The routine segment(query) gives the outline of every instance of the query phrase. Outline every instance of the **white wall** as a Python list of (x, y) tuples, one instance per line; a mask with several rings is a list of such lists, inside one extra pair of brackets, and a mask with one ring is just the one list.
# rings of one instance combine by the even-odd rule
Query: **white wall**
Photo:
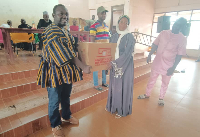
[(167, 12), (174, 11), (188, 10), (195, 9), (200, 9), (200, 0), (156, 0), (155, 13)]
[(149, 34), (150, 36), (151, 32), (152, 23), (154, 11), (155, 0), (130, 0), (129, 15), (131, 19), (131, 21), (130, 30), (133, 31), (138, 28), (140, 33)]
[(69, 12), (69, 16), (73, 18), (77, 18), (88, 19), (86, 20), (90, 19), (89, 3), (89, 0), (59, 0), (59, 3), (65, 5)]
[(50, 15), (50, 19), (52, 19), (52, 17), (51, 15), (53, 11), (53, 7), (57, 4), (58, 4), (58, 0), (1, 0), (0, 5), (0, 24), (7, 23), (5, 22), (9, 19), (12, 20), (13, 24), (13, 27), (18, 27), (18, 25), (20, 25), (21, 18), (24, 18), (29, 25), (32, 25), (32, 21), (33, 21), (37, 24), (39, 20), (39, 19), (43, 18), (43, 11), (48, 11)]

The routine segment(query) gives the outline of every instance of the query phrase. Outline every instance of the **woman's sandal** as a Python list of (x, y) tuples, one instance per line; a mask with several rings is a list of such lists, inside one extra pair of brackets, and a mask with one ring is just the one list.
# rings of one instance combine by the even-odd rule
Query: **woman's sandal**
[(145, 99), (150, 98), (144, 94), (141, 95), (139, 95), (137, 99)]
[(122, 117), (123, 116), (121, 116), (118, 114), (116, 114), (115, 118), (118, 119)]
[(158, 104), (160, 106), (164, 106), (164, 100), (159, 99)]

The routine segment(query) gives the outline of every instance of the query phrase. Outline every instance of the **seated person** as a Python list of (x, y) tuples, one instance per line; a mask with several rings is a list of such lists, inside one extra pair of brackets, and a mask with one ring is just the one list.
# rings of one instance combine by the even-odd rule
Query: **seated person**
[[(2, 24), (0, 27), (5, 28), (12, 28), (12, 21), (11, 20), (7, 20), (7, 24)], [(1, 35), (0, 33), (0, 39), (4, 40), (3, 39), (3, 36), (1, 31), (0, 30)], [(4, 47), (3, 43), (0, 43), (0, 49), (1, 51), (3, 46)], [(12, 45), (12, 40), (11, 43)]]
[[(52, 21), (49, 19), (49, 15), (47, 11), (44, 11), (43, 14), (43, 19), (40, 19), (38, 25), (37, 24), (37, 29), (43, 29), (50, 25), (51, 23), (52, 25)], [(39, 41), (39, 46), (38, 50), (42, 50), (42, 43), (43, 43), (41, 39), (41, 34), (38, 35), (40, 42)]]
[(25, 19), (21, 19), (21, 25), (18, 26), (18, 28), (26, 28), (31, 29), (32, 27), (30, 25), (26, 24), (26, 23)]
[(38, 25), (37, 24), (37, 29), (43, 29), (50, 25), (52, 22), (49, 18), (49, 15), (47, 11), (44, 11), (43, 14), (43, 19), (40, 19)]
[(70, 26), (70, 31), (79, 31), (79, 26), (77, 26), (77, 20), (75, 19), (73, 20), (73, 24), (74, 25)]
[[(70, 31), (79, 31), (79, 26), (77, 26), (77, 20), (75, 19), (73, 19), (73, 24), (74, 25), (70, 26)], [(81, 35), (80, 37), (80, 41), (83, 41), (83, 39)], [(75, 34), (72, 36), (77, 37), (79, 37)]]
[(2, 24), (0, 27), (7, 28), (12, 28), (12, 21), (11, 20), (7, 20), (7, 24)]
[[(26, 20), (25, 19), (21, 19), (21, 25), (18, 26), (18, 28), (24, 28), (31, 29), (32, 27), (30, 25), (26, 24)], [(25, 50), (30, 50), (31, 48), (31, 44), (29, 43), (24, 42), (22, 43), (17, 44), (18, 46), (16, 47), (20, 47), (20, 44), (22, 44), (22, 49)]]

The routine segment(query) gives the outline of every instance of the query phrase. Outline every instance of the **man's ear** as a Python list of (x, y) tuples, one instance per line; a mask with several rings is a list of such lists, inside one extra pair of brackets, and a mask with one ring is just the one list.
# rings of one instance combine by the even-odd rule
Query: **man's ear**
[(55, 14), (53, 12), (52, 15), (53, 19), (55, 16)]

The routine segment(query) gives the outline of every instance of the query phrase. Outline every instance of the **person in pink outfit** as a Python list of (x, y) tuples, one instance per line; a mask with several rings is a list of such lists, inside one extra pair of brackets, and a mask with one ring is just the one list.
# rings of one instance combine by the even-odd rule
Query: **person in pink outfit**
[(174, 24), (172, 28), (172, 30), (166, 30), (161, 32), (154, 42), (152, 46), (152, 48), (149, 54), (147, 59), (147, 63), (151, 63), (151, 55), (156, 52), (156, 56), (152, 64), (151, 73), (148, 84), (147, 83), (146, 93), (142, 95), (138, 96), (138, 99), (144, 99), (149, 98), (152, 90), (154, 86), (159, 75), (163, 76), (162, 77), (162, 83), (160, 91), (160, 95), (158, 103), (160, 105), (164, 105), (164, 100), (163, 100), (167, 90), (171, 77), (173, 74), (183, 55), (186, 55), (186, 50), (187, 40), (186, 38), (181, 32), (185, 27), (188, 21), (184, 18), (179, 18)]

